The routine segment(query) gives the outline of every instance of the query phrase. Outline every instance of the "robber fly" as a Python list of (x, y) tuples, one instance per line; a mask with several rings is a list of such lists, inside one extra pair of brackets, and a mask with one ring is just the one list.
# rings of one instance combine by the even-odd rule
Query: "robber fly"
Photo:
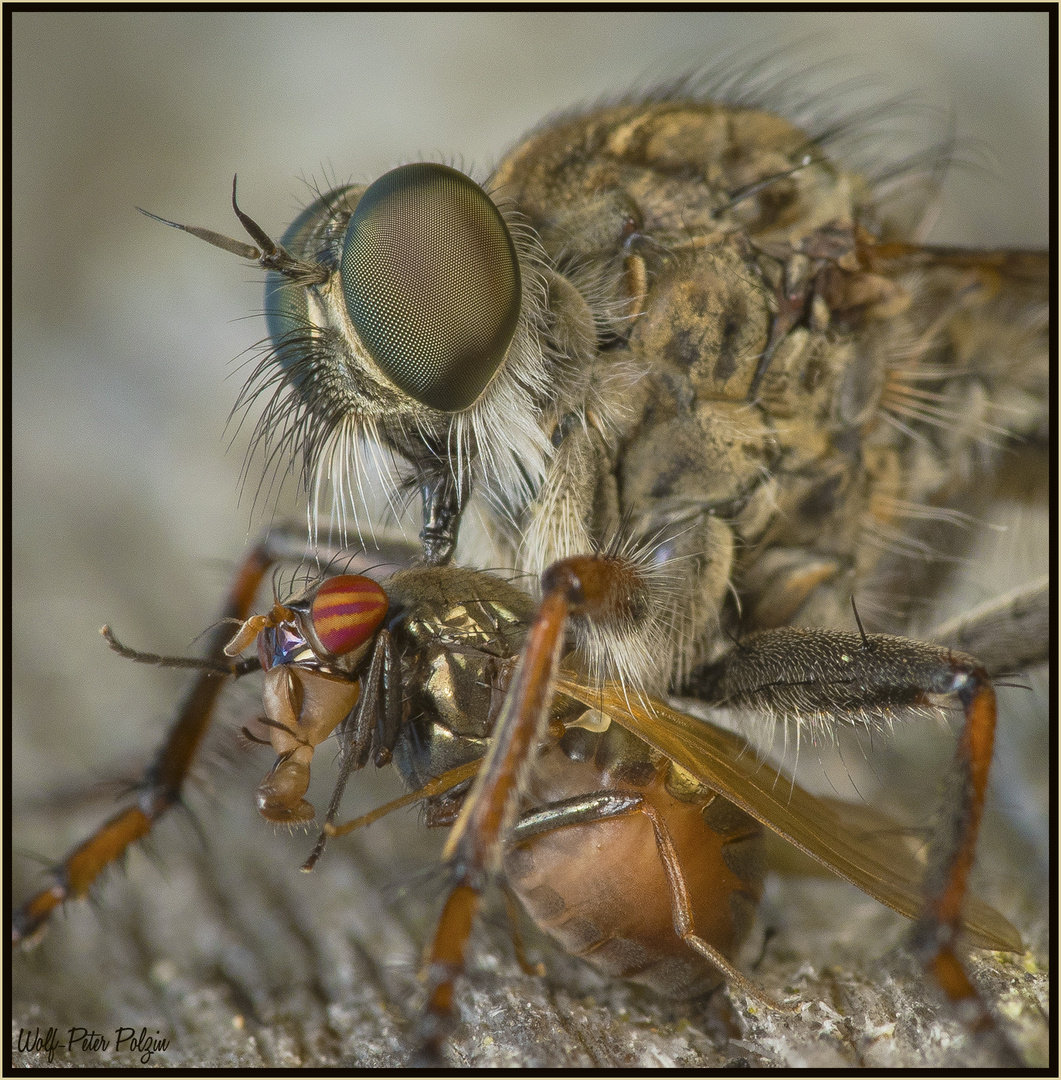
[(232, 200), (255, 245), (190, 228), (190, 232), (264, 265), (271, 347), (246, 385), (238, 407), (266, 399), (255, 436), (281, 464), (300, 452), (315, 497), (329, 488), (348, 501), (381, 455), (363, 455), (362, 445), (379, 446), (407, 467), (397, 486), (422, 493), (424, 555), (433, 564), (450, 560), (470, 501), (479, 502), (504, 556), (495, 563), (538, 573), (557, 559), (605, 548), (618, 537), (657, 546), (654, 598), (620, 639), (601, 640), (595, 649), (601, 672), (656, 691), (683, 687), (695, 666), (719, 658), (735, 634), (791, 624), (853, 627), (849, 598), (891, 585), (894, 557), (916, 553), (916, 524), (954, 519), (944, 507), (996, 460), (1007, 440), (1042, 440), (1046, 430), (1046, 255), (1032, 252), (976, 252), (920, 246), (897, 232), (885, 198), (867, 178), (846, 172), (826, 155), (833, 131), (816, 136), (756, 108), (711, 103), (681, 84), (663, 93), (547, 123), (505, 157), (483, 187), (453, 168), (426, 162), (399, 167), (370, 185), (336, 188), (311, 203), (276, 245)]
[[(533, 133), (502, 160), (483, 187), (449, 166), (421, 162), (397, 168), (370, 185), (336, 188), (312, 202), (277, 244), (232, 202), (254, 245), (188, 230), (265, 266), (272, 347), (244, 390), (242, 405), (267, 395), (257, 436), (284, 460), (300, 448), (313, 490), (353, 491), (363, 469), (356, 446), (367, 441), (408, 465), (401, 486), (422, 493), (424, 559), (447, 563), (473, 496), (517, 567), (537, 573), (555, 561), (620, 544), (649, 552), (645, 594), (630, 592), (622, 620), (584, 622), (580, 645), (597, 677), (651, 693), (678, 692), (714, 701), (738, 639), (797, 626), (854, 632), (853, 599), (901, 592), (911, 557), (928, 551), (915, 527), (956, 519), (949, 505), (1015, 441), (1043, 442), (1046, 429), (1046, 254), (931, 248), (893, 215), (887, 185), (845, 170), (827, 155), (842, 130), (813, 133), (749, 104), (719, 104), (681, 82), (658, 94), (560, 118)], [(839, 689), (812, 701), (795, 693), (757, 702), (765, 715), (804, 729), (875, 722), (858, 695)], [(826, 667), (836, 651), (824, 635), (810, 648)], [(897, 171), (888, 178), (892, 189), (924, 179)]]
[[(377, 447), (406, 467), (395, 490), (421, 493), (424, 561), (442, 567), (451, 559), (472, 505), (490, 524), (504, 563), (532, 573), (589, 552), (610, 551), (607, 617), (583, 617), (572, 594), (554, 599), (548, 626), (573, 624), (590, 682), (624, 687), (628, 701), (677, 692), (712, 703), (726, 700), (800, 729), (875, 723), (882, 708), (934, 705), (936, 693), (964, 693), (967, 731), (958, 754), (958, 782), (922, 916), (920, 950), (954, 998), (976, 999), (952, 949), (992, 748), (984, 675), (943, 690), (955, 669), (947, 659), (910, 650), (891, 672), (895, 700), (874, 699), (869, 672), (840, 677), (860, 641), (850, 600), (886, 594), (902, 609), (905, 569), (928, 548), (915, 529), (956, 519), (950, 506), (1016, 439), (1041, 444), (1046, 432), (1046, 257), (1034, 252), (973, 252), (924, 246), (918, 231), (891, 214), (891, 195), (924, 179), (914, 167), (876, 180), (846, 171), (828, 155), (845, 130), (808, 131), (748, 102), (717, 102), (690, 80), (653, 94), (561, 118), (530, 134), (481, 185), (457, 170), (430, 162), (401, 166), (370, 184), (323, 192), (276, 243), (232, 200), (253, 244), (177, 225), (266, 268), (271, 347), (242, 393), (241, 407), (266, 399), (256, 437), (281, 464), (300, 452), (311, 491), (356, 492)], [(797, 626), (819, 631), (799, 639), (806, 676), (798, 680), (783, 655)], [(450, 861), (484, 831), (456, 822)], [(480, 786), (464, 806), (493, 806)], [(452, 975), (441, 974), (432, 994), (448, 993)], [(512, 761), (501, 774), (523, 776), (526, 764)], [(1042, 590), (1029, 603), (1042, 617)]]

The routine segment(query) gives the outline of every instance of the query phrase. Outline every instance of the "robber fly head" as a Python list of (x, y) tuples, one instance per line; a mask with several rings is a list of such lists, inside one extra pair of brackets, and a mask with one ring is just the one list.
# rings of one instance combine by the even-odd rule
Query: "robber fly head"
[(263, 446), (271, 463), (284, 470), (301, 455), (304, 480), (317, 496), (327, 480), (337, 494), (362, 484), (359, 445), (366, 442), (392, 451), (412, 467), (407, 484), (418, 487), (441, 471), (450, 475), (459, 493), (477, 469), (476, 460), (505, 487), (527, 488), (549, 448), (537, 420), (555, 392), (546, 378), (543, 266), (531, 231), (466, 174), (442, 164), (416, 163), (393, 169), (368, 186), (343, 186), (319, 195), (297, 218), (277, 245), (232, 200), (234, 207), (257, 247), (204, 230), (178, 226), (219, 247), (256, 260), (268, 270), (265, 302), (271, 344), (240, 394), (237, 411), (266, 400), (251, 444)]

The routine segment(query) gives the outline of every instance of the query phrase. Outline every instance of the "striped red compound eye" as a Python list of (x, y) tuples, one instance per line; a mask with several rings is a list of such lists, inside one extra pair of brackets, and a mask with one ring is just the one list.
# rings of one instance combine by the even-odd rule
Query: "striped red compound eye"
[(320, 586), (310, 608), (310, 619), (318, 641), (330, 655), (339, 656), (351, 653), (369, 641), (384, 619), (389, 605), (388, 597), (379, 584), (369, 578), (358, 575), (344, 575), (329, 579)]

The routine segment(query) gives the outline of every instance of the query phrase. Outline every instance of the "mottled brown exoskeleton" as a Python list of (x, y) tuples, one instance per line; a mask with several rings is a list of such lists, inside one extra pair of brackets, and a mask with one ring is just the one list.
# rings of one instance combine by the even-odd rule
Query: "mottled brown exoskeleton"
[[(901, 547), (906, 532), (983, 474), (1008, 440), (1042, 440), (1046, 430), (1046, 256), (1034, 253), (976, 253), (913, 246), (895, 230), (871, 183), (828, 159), (827, 144), (770, 112), (691, 100), (678, 94), (581, 113), (546, 125), (505, 158), (481, 190), (453, 169), (426, 164), (403, 166), (369, 187), (337, 188), (310, 206), (262, 261), (276, 271), (267, 286), (273, 347), (245, 389), (244, 400), (270, 395), (256, 435), (276, 451), (301, 450), (318, 499), (325, 481), (348, 503), (369, 464), (357, 452), (364, 439), (408, 463), (404, 485), (424, 492), (424, 545), (429, 562), (449, 559), (467, 501), (480, 502), (510, 563), (538, 573), (558, 558), (604, 548), (617, 539), (654, 548), (649, 560), (667, 571), (625, 640), (602, 643), (599, 668), (654, 690), (679, 687), (694, 666), (728, 651), (732, 635), (792, 624), (853, 627), (850, 598), (872, 599), (883, 554)], [(413, 251), (427, 252), (435, 278), (414, 263)], [(376, 234), (390, 229), (395, 244), (373, 246)]]
[[(871, 611), (882, 596), (904, 608), (903, 581), (921, 522), (947, 522), (951, 504), (1019, 440), (1042, 445), (1047, 431), (1046, 255), (933, 248), (891, 208), (885, 185), (843, 168), (829, 153), (841, 132), (806, 129), (750, 104), (714, 103), (685, 83), (665, 92), (560, 118), (527, 137), (480, 186), (453, 168), (427, 163), (403, 166), (369, 186), (338, 187), (310, 205), (278, 244), (238, 209), (256, 247), (196, 228), (188, 231), (265, 266), (272, 347), (243, 393), (241, 405), (268, 396), (257, 436), (283, 464), (300, 451), (317, 500), (330, 484), (345, 519), (367, 466), (366, 442), (406, 464), (400, 486), (422, 492), (424, 559), (444, 565), (457, 549), (460, 524), (474, 502), (492, 527), (493, 553), (461, 551), (463, 559), (533, 571), (591, 552), (609, 551), (616, 570), (587, 609), (581, 580), (550, 583), (540, 622), (557, 641), (573, 619), (585, 676), (625, 686), (628, 695), (678, 693), (803, 728), (876, 723), (879, 717), (959, 699), (966, 717), (941, 835), (931, 857), (917, 947), (952, 997), (970, 1004), (972, 1024), (990, 1022), (953, 953), (991, 754), (994, 708), (989, 676), (1035, 657), (1003, 653), (987, 662), (911, 642), (869, 662), (870, 638), (855, 628), (852, 599)], [(457, 880), (433, 954), (426, 1040), (437, 1047), (478, 894), (497, 867), (548, 710), (525, 702), (550, 695), (547, 663), (509, 709), (523, 757), (489, 756), (446, 849)], [(1029, 604), (1042, 618), (1042, 589)]]

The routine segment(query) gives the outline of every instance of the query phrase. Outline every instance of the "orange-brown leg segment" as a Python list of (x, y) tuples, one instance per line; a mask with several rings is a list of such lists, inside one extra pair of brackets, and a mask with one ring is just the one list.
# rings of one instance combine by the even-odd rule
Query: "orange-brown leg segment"
[[(180, 800), (182, 789), (211, 721), (218, 696), (230, 676), (249, 670), (246, 665), (227, 660), (223, 649), (232, 637), (231, 621), (247, 619), (263, 577), (277, 557), (268, 539), (256, 546), (245, 558), (232, 585), (221, 613), (222, 620), (209, 635), (205, 657), (222, 663), (200, 672), (185, 698), (157, 756), (140, 781), (137, 803), (113, 816), (81, 844), (72, 850), (52, 872), (54, 882), (15, 911), (12, 921), (12, 944), (23, 942), (40, 933), (53, 910), (68, 900), (84, 897), (100, 874), (123, 856), (130, 846), (147, 835), (158, 819)], [(158, 662), (164, 658), (152, 657), (147, 662)]]
[(543, 597), (482, 765), (448, 838), (443, 857), (455, 882), (442, 912), (427, 959), (426, 975), (428, 996), (416, 1035), (423, 1060), (438, 1063), (445, 1034), (452, 1021), (455, 981), (464, 969), (465, 953), (482, 892), (496, 872), (518, 808), (518, 797), (535, 753), (545, 734), (560, 649), (568, 620), (573, 614), (605, 619), (610, 613), (609, 606), (624, 603), (623, 575), (630, 573), (629, 565), (620, 559), (577, 557), (552, 565), (543, 577)]
[(443, 856), (453, 875), (454, 884), (440, 918), (427, 961), (428, 997), (417, 1033), (420, 1048), (426, 1060), (440, 1060), (442, 1041), (452, 1020), (454, 984), (464, 967), (464, 956), (482, 891), (497, 868), (508, 828), (516, 810), (521, 782), (547, 722), (550, 693), (569, 608), (567, 597), (558, 589), (545, 595), (524, 650), (487, 755), (448, 838)]
[(520, 913), (517, 899), (506, 883), (502, 880), (501, 885), (510, 935), (516, 960), (522, 972), (527, 976), (541, 977), (545, 976), (545, 967), (542, 963), (532, 964), (529, 960), (519, 926), (520, 922)]
[(857, 722), (862, 717), (935, 702), (942, 696), (957, 698), (964, 711), (964, 720), (924, 882), (924, 905), (913, 931), (913, 948), (972, 1029), (986, 1032), (1003, 1056), (1019, 1061), (971, 982), (955, 952), (969, 873), (973, 861), (993, 750), (996, 708), (995, 694), (986, 671), (975, 658), (943, 647), (886, 635), (788, 628), (757, 633), (739, 644), (725, 659), (694, 673), (686, 689), (709, 701), (766, 710), (786, 719), (834, 717), (838, 722)]
[(708, 960), (724, 974), (726, 982), (767, 1007), (780, 1012), (797, 1012), (797, 1008), (782, 1005), (767, 995), (732, 964), (727, 957), (696, 933), (693, 917), (693, 909), (680, 861), (664, 817), (649, 801), (641, 800), (636, 810), (649, 817), (653, 827), (657, 848), (667, 879), (670, 890), (675, 934), (690, 948)]
[(331, 837), (341, 837), (354, 830), (365, 827), (396, 810), (444, 793), (475, 776), (481, 766), (481, 761), (475, 760), (456, 767), (429, 781), (422, 787), (341, 825), (337, 825), (326, 822), (323, 828), (324, 833)]
[(911, 935), (916, 951), (952, 1001), (957, 1002), (972, 1028), (985, 1031), (994, 1027), (994, 1021), (955, 953), (968, 877), (973, 862), (992, 754), (996, 714), (996, 696), (982, 668), (970, 672), (957, 693), (965, 709), (966, 721), (958, 741), (942, 821), (930, 846), (924, 909)]

